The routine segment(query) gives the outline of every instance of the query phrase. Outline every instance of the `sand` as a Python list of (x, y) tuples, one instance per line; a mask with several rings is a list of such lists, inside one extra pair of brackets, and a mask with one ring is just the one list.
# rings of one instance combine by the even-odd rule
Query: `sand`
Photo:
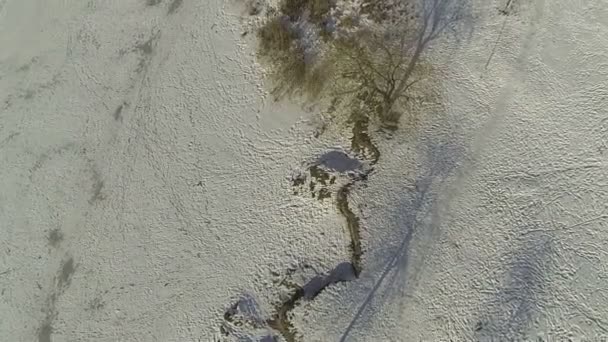
[[(305, 111), (295, 103), (276, 103), (267, 95), (263, 72), (254, 55), (255, 39), (248, 29), (245, 10), (233, 2), (177, 0), (67, 1), (0, 0), (0, 336), (6, 341), (261, 341), (276, 333), (266, 323), (288, 291), (284, 278), (303, 284), (349, 259), (348, 232), (332, 198), (317, 201), (306, 193), (295, 195), (289, 178), (328, 150), (347, 150), (348, 137), (333, 132), (314, 138), (314, 108)], [(362, 221), (363, 270), (358, 279), (332, 284), (311, 300), (304, 300), (291, 312), (296, 338), (302, 341), (401, 341), (601, 340), (608, 337), (607, 257), (608, 185), (608, 82), (608, 5), (599, 0), (516, 1), (511, 12), (502, 15), (503, 1), (472, 1), (468, 35), (435, 43), (428, 55), (438, 69), (437, 100), (422, 106), (423, 118), (415, 128), (403, 127), (390, 139), (378, 139), (382, 157), (366, 182), (352, 187), (349, 206)], [(237, 303), (244, 303), (258, 326), (236, 327), (225, 337), (226, 313)]]

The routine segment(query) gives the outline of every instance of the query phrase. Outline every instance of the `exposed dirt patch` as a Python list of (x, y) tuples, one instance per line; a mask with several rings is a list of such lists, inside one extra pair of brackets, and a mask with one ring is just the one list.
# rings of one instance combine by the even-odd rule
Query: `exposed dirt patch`
[(277, 306), (275, 315), (268, 321), (268, 325), (279, 333), (280, 333), (287, 342), (297, 342), (297, 334), (290, 319), (289, 314), (295, 307), (302, 298), (304, 294), (304, 290), (301, 288), (297, 288), (294, 292), (288, 299)]
[(342, 216), (346, 219), (347, 227), (350, 237), (351, 262), (355, 271), (356, 278), (358, 277), (362, 270), (361, 259), (363, 253), (361, 245), (361, 237), (360, 232), (361, 228), (360, 224), (360, 220), (350, 208), (348, 200), (349, 191), (352, 184), (349, 184), (342, 187), (337, 194), (336, 202), (338, 210)]

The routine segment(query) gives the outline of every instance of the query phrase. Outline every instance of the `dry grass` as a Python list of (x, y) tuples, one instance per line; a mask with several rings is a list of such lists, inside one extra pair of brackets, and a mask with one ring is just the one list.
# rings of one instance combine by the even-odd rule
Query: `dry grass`
[(275, 15), (268, 19), (258, 32), (259, 44), (259, 54), (262, 59), (268, 61), (271, 68), (271, 75), (273, 83), (272, 92), (276, 99), (293, 95), (306, 95), (312, 98), (317, 98), (321, 93), (330, 73), (330, 64), (324, 61), (312, 64), (306, 62), (304, 53), (296, 42), (297, 37), (290, 27), (291, 17), (298, 19), (302, 11), (320, 6), (321, 0), (306, 1), (302, 0), (285, 0), (282, 5), (281, 13)]
[(265, 56), (270, 56), (275, 53), (280, 52), (288, 52), (295, 37), (287, 25), (284, 19), (280, 16), (276, 16), (271, 18), (259, 29), (258, 34), (260, 46), (260, 53)]
[(305, 13), (307, 13), (309, 20), (314, 23), (320, 23), (325, 20), (332, 6), (332, 0), (283, 0), (280, 5), (280, 12), (288, 17), (292, 20), (297, 20)]

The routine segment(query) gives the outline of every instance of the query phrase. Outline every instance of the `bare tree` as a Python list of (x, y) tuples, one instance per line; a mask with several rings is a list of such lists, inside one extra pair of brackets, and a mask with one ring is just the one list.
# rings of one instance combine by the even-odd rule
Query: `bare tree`
[(371, 114), (376, 114), (382, 122), (391, 122), (397, 120), (400, 114), (394, 111), (396, 105), (399, 101), (408, 99), (408, 90), (425, 76), (419, 65), (422, 56), (429, 44), (454, 25), (463, 15), (463, 6), (455, 4), (454, 0), (427, 0), (418, 4), (410, 0), (393, 1), (390, 6), (380, 7), (375, 5), (373, 16), (378, 24), (368, 28), (363, 28), (354, 34), (339, 39), (336, 45), (340, 55), (346, 56), (346, 63), (341, 69), (338, 82), (345, 82), (352, 88), (339, 91), (336, 95), (343, 95), (355, 93), (359, 95), (356, 99), (362, 99), (371, 108)]

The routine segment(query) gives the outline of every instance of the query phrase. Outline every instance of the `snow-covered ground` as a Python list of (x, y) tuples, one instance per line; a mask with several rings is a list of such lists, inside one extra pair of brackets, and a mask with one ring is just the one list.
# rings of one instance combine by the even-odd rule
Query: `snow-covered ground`
[[(247, 340), (246, 333), (272, 334), (266, 325), (224, 334), (225, 312), (241, 298), (246, 298), (261, 319), (269, 318), (285, 295), (280, 282), (293, 270), (305, 281), (349, 259), (348, 233), (331, 197), (321, 201), (293, 192), (289, 177), (326, 150), (348, 145), (348, 137), (334, 133), (313, 137), (312, 113), (290, 103), (275, 104), (266, 94), (262, 73), (254, 54), (255, 38), (243, 21), (246, 10), (235, 1), (197, 0), (0, 0), (0, 341), (213, 341), (220, 338)], [(359, 279), (329, 286), (314, 299), (294, 307), (292, 323), (300, 341), (481, 341), (524, 340), (593, 340), (608, 336), (608, 111), (608, 4), (601, 0), (516, 0), (508, 14), (499, 13), (507, 1), (473, 0), (469, 34), (457, 42), (439, 41), (429, 51), (436, 73), (437, 100), (425, 106), (418, 126), (402, 128), (392, 139), (378, 139), (382, 157), (364, 185), (353, 187), (349, 205), (362, 222), (363, 270)]]

